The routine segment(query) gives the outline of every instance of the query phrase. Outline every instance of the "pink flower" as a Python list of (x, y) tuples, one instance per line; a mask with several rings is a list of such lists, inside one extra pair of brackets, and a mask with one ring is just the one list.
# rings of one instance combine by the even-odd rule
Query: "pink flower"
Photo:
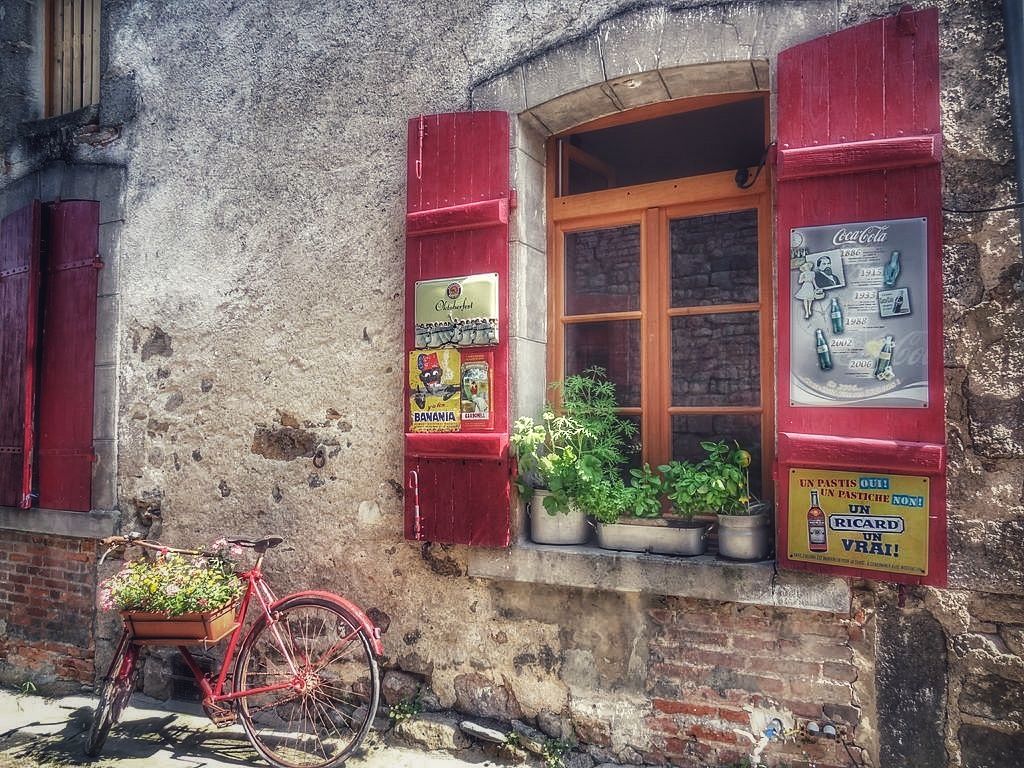
[(243, 551), (242, 547), (238, 545), (232, 545), (229, 551), (231, 556), (238, 557), (242, 555)]
[(172, 596), (176, 594), (181, 590), (179, 586), (171, 584), (164, 587), (164, 591), (166, 595)]

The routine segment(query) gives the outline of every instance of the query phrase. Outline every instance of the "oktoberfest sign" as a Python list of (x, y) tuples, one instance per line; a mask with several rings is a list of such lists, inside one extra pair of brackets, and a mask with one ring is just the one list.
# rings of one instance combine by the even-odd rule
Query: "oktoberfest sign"
[(414, 310), (415, 346), (421, 348), (493, 346), (499, 342), (498, 311), (498, 275), (494, 273), (421, 281), (415, 284)]
[(922, 576), (928, 574), (929, 478), (915, 476), (808, 469), (791, 469), (789, 480), (788, 557), (793, 560), (837, 566)]

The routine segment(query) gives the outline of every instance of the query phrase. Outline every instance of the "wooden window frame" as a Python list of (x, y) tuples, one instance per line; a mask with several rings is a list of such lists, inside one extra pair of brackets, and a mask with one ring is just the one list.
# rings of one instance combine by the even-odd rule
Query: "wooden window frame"
[[(619, 409), (623, 415), (640, 416), (643, 441), (642, 460), (658, 466), (671, 458), (671, 418), (676, 415), (745, 414), (760, 415), (762, 487), (765, 498), (773, 496), (772, 470), (775, 450), (774, 419), (774, 307), (772, 239), (773, 233), (770, 173), (767, 167), (747, 190), (737, 187), (734, 171), (730, 171), (560, 197), (555, 196), (559, 166), (558, 141), (571, 133), (592, 129), (592, 123), (549, 138), (547, 149), (548, 271), (548, 340), (547, 373), (549, 381), (560, 381), (564, 377), (565, 325), (583, 322), (641, 320), (641, 405)], [(759, 406), (673, 406), (671, 402), (671, 321), (673, 317), (740, 312), (758, 312), (760, 381)], [(733, 212), (756, 209), (758, 230), (758, 301), (749, 303), (670, 307), (669, 222), (674, 219)], [(640, 310), (566, 316), (564, 312), (564, 261), (565, 233), (618, 226), (640, 224)], [(679, 112), (713, 105), (706, 98), (697, 105), (685, 105)], [(720, 103), (738, 100), (732, 94)], [(664, 106), (656, 114), (666, 114)]]

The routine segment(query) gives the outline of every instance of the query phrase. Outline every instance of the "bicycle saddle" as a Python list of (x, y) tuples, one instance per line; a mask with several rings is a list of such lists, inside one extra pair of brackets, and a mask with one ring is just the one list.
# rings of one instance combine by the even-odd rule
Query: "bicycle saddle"
[(242, 538), (227, 538), (226, 541), (231, 544), (254, 549), (259, 554), (263, 554), (269, 549), (278, 546), (285, 540), (279, 536), (268, 536), (257, 540), (253, 540)]

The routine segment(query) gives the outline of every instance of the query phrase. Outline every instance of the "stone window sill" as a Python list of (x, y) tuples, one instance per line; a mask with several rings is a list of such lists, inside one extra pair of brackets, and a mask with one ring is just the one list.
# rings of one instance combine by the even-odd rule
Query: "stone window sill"
[(849, 583), (844, 579), (790, 571), (778, 571), (774, 562), (740, 563), (722, 561), (712, 556), (685, 558), (612, 551), (583, 546), (552, 546), (521, 542), (503, 550), (470, 549), (468, 575), (477, 578), (626, 592), (636, 592), (845, 614), (850, 613), (851, 595)]
[(59, 510), (37, 509), (23, 509), (7, 507), (0, 507), (0, 529), (11, 530), (20, 532), (81, 538), (99, 539), (114, 534), (121, 515), (117, 511), (96, 510), (89, 512), (78, 512)]

